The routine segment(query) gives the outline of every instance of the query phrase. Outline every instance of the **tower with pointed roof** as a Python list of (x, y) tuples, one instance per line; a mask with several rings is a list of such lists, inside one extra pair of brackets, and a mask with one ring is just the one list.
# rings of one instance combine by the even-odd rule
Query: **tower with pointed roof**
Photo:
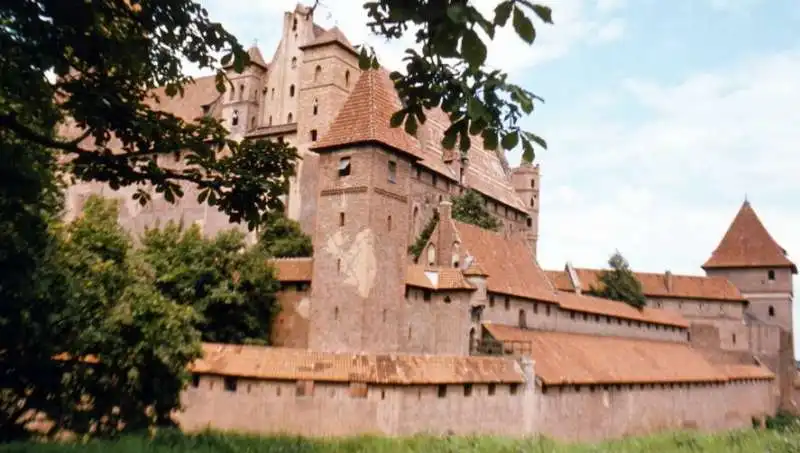
[(792, 332), (793, 275), (797, 274), (797, 267), (788, 257), (786, 252), (769, 233), (752, 207), (749, 201), (745, 200), (721, 241), (707, 261), (702, 266), (708, 275), (725, 277), (735, 285), (749, 302), (748, 313), (754, 319), (765, 324), (776, 325), (787, 331)]
[(258, 126), (260, 106), (264, 81), (268, 71), (268, 66), (265, 62), (259, 49), (254, 45), (247, 51), (250, 61), (241, 73), (236, 72), (231, 64), (225, 68), (231, 84), (222, 98), (221, 116), (231, 133), (232, 138), (239, 139), (243, 138), (245, 134)]
[(538, 235), (539, 215), (540, 205), (539, 207), (540, 178), (539, 165), (533, 165), (532, 163), (524, 162), (518, 167), (511, 170), (511, 178), (514, 188), (521, 199), (526, 204), (528, 213), (527, 224), (527, 228), (525, 231), (525, 238), (529, 245), (535, 257), (537, 255)]

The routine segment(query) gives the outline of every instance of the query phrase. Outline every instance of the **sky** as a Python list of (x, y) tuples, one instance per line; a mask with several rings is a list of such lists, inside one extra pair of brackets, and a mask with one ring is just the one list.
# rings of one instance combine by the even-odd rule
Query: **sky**
[[(800, 260), (800, 35), (800, 2), (789, 0), (539, 0), (553, 9), (554, 25), (538, 25), (535, 45), (527, 46), (509, 30), (498, 34), (489, 48), (489, 63), (510, 73), (512, 80), (546, 99), (523, 123), (525, 128), (546, 138), (549, 147), (536, 153), (541, 173), (539, 261), (545, 269), (560, 269), (568, 261), (579, 267), (602, 267), (614, 250), (620, 250), (635, 270), (703, 275), (700, 266), (711, 254), (746, 197), (773, 236), (795, 261)], [(199, 0), (217, 20), (247, 45), (257, 42), (268, 60), (278, 40), (283, 12), (294, 9), (295, 0)], [(409, 42), (387, 43), (369, 34), (361, 0), (322, 0), (314, 19), (323, 26), (339, 26), (353, 43), (374, 45), (385, 65), (396, 66)], [(498, 0), (472, 0), (481, 9), (491, 11)], [(519, 162), (519, 152), (509, 154), (511, 164)], [(800, 329), (800, 308), (795, 311), (795, 325)]]

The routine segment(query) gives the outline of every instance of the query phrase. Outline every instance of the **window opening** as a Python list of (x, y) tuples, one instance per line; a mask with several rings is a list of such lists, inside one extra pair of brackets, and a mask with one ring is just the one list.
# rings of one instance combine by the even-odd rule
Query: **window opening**
[(395, 183), (396, 181), (397, 165), (395, 161), (389, 161), (388, 164), (388, 178), (389, 182)]
[(351, 171), (351, 164), (350, 157), (344, 157), (339, 160), (338, 175), (340, 177), (344, 177), (350, 175)]

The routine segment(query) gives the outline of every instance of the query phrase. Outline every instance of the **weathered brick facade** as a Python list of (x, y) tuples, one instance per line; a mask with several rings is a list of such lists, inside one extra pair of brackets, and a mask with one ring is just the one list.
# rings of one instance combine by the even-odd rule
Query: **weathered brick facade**
[[(640, 311), (625, 304), (585, 295), (595, 271), (568, 268), (563, 272), (544, 272), (536, 262), (541, 168), (530, 163), (511, 170), (503, 155), (482, 149), (477, 139), (465, 157), (440, 145), (448, 117), (435, 109), (413, 137), (389, 125), (389, 116), (401, 106), (385, 70), (359, 71), (356, 52), (339, 29), (325, 30), (315, 24), (307, 8), (300, 6), (284, 15), (282, 39), (268, 64), (256, 47), (249, 50), (252, 63), (242, 74), (229, 73), (235, 89), (219, 97), (210, 78), (200, 78), (184, 100), (166, 106), (187, 120), (205, 113), (223, 119), (236, 139), (277, 138), (296, 146), (301, 157), (286, 200), (286, 212), (313, 238), (314, 258), (272, 261), (282, 283), (271, 348), (205, 345), (208, 353), (194, 368), (196, 379), (183, 396), (186, 410), (176, 415), (185, 429), (213, 428), (315, 435), (448, 433), (522, 435), (542, 433), (568, 439), (590, 440), (679, 428), (713, 430), (742, 427), (792, 402), (787, 367), (791, 357), (792, 264), (787, 258), (753, 262), (735, 260), (778, 247), (757, 228), (744, 228), (740, 235), (757, 237), (756, 245), (740, 253), (721, 245), (706, 265), (708, 277), (641, 274), (649, 305)], [(208, 235), (234, 227), (214, 208), (197, 204), (194, 192), (190, 192), (175, 206), (157, 198), (146, 209), (126, 201), (119, 221), (136, 234), (158, 222), (198, 223)], [(452, 220), (450, 198), (468, 189), (482, 193), (487, 209), (503, 223), (498, 232), (491, 232)], [(578, 347), (562, 357), (551, 354), (578, 344), (601, 351), (616, 340), (643, 354), (606, 370)], [(68, 217), (78, 214), (88, 192), (129, 198), (130, 191), (113, 192), (99, 185), (79, 184), (68, 190)], [(417, 263), (413, 263), (406, 250), (437, 211), (441, 219)], [(647, 355), (650, 350), (677, 351), (675, 355)], [(748, 213), (740, 224), (754, 224)]]

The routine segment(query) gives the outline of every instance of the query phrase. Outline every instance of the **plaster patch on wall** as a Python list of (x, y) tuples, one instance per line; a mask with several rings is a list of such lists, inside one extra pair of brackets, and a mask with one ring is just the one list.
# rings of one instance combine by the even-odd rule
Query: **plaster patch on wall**
[(355, 286), (360, 296), (366, 298), (374, 285), (377, 269), (377, 262), (374, 249), (375, 237), (372, 229), (364, 229), (358, 233), (351, 242), (340, 230), (330, 236), (326, 244), (325, 249), (333, 258), (341, 260), (341, 272), (344, 277), (343, 283), (348, 285)]
[(308, 297), (303, 297), (298, 303), (295, 309), (297, 315), (304, 319), (309, 319), (310, 313), (310, 301)]

